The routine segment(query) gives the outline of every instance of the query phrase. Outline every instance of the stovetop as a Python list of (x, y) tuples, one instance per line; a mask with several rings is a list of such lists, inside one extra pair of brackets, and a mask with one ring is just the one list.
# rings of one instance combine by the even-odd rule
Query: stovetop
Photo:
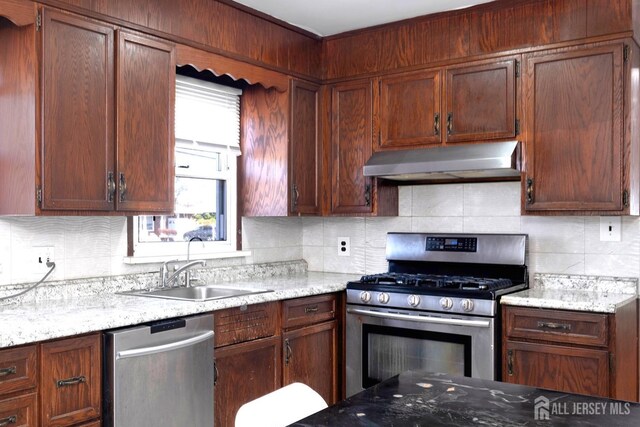
[(507, 288), (513, 285), (512, 281), (507, 278), (492, 278), (468, 276), (443, 275), (429, 274), (396, 273), (390, 272), (371, 275), (362, 276), (360, 283), (391, 285), (407, 288), (415, 293), (428, 292), (428, 289), (447, 289), (458, 290), (463, 292), (467, 290), (482, 291), (487, 291)]

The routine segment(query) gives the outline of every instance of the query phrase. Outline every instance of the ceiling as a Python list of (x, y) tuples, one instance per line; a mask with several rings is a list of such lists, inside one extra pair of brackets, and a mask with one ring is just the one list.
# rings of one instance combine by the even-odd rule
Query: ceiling
[(489, 0), (234, 0), (239, 3), (321, 36), (327, 36), (353, 30), (449, 10), (459, 9), (491, 1)]

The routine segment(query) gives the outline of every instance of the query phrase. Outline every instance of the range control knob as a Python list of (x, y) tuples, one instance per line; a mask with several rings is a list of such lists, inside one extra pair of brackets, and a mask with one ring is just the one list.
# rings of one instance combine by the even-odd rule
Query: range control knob
[(386, 293), (383, 292), (378, 295), (378, 302), (382, 304), (386, 304), (389, 302), (390, 296)]
[(440, 299), (440, 304), (442, 308), (446, 310), (450, 310), (453, 306), (453, 302), (451, 298), (447, 297), (444, 297)]
[(472, 311), (474, 307), (474, 303), (472, 300), (468, 299), (463, 299), (460, 304), (463, 310), (463, 311), (468, 312)]
[(371, 301), (371, 296), (370, 292), (366, 291), (364, 291), (360, 293), (360, 298), (362, 302), (367, 303)]
[(407, 300), (409, 305), (413, 307), (417, 307), (420, 303), (420, 297), (417, 295), (409, 295), (408, 299)]

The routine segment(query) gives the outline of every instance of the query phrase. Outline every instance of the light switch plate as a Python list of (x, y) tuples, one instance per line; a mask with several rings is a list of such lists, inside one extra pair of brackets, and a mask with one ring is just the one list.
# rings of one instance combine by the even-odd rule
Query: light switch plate
[(621, 217), (616, 216), (614, 217), (600, 217), (600, 241), (621, 241)]

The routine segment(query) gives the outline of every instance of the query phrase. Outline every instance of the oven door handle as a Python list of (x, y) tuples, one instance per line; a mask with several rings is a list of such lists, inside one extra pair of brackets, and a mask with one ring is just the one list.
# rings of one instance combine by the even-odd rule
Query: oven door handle
[(440, 324), (460, 326), (466, 326), (484, 328), (488, 328), (492, 325), (490, 320), (468, 320), (453, 318), (443, 318), (411, 315), (396, 313), (391, 313), (381, 312), (351, 308), (347, 308), (347, 313), (397, 320), (402, 320), (425, 323)]

